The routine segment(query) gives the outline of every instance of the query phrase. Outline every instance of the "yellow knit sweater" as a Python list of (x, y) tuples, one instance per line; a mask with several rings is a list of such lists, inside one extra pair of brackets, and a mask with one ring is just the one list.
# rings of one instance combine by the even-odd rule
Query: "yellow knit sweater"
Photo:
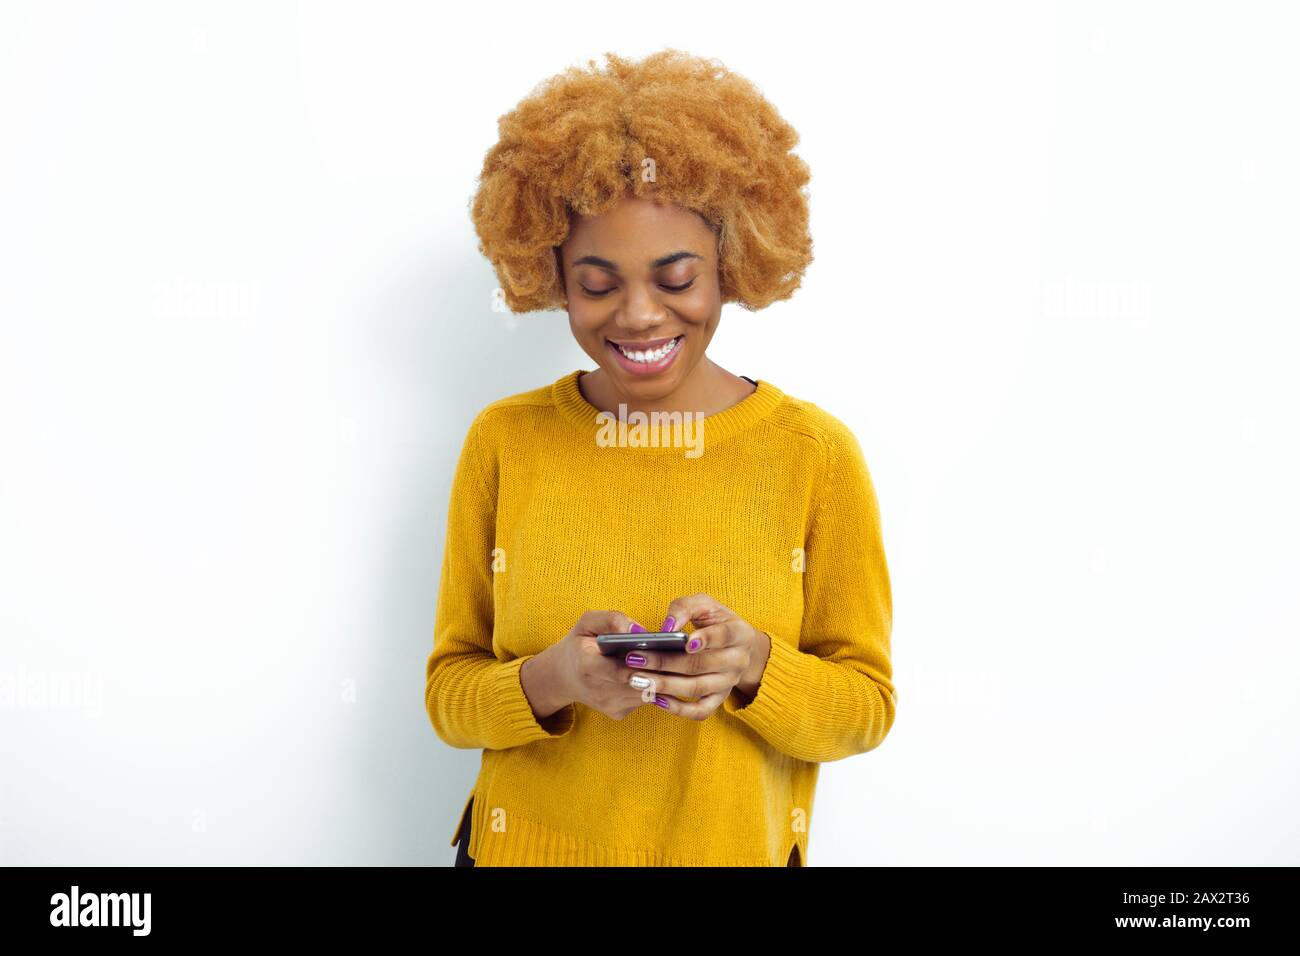
[[(849, 428), (816, 405), (787, 395), (766, 380), (738, 404), (703, 419), (703, 454), (663, 441), (645, 448), (599, 441), (596, 409), (578, 390), (579, 369), (548, 385), (491, 403), (472, 420), (454, 476), (424, 703), (434, 730), (451, 747), (482, 749), (481, 768), (465, 806), (473, 799), (469, 852), (478, 866), (579, 865), (785, 866), (795, 845), (805, 866), (819, 764), (872, 750), (888, 735), (897, 711), (890, 656), (891, 594), (876, 497), (861, 448)], [(652, 632), (660, 627), (673, 598), (707, 592), (771, 638), (771, 651), (757, 693), (747, 704), (735, 692), (705, 721), (691, 720), (646, 703), (620, 721), (575, 702), (539, 722), (518, 675), (523, 661), (561, 639), (587, 610), (621, 610)]]

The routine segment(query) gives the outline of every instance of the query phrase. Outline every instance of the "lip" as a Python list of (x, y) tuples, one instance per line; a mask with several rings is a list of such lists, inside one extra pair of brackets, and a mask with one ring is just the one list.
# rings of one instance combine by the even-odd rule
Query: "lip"
[(619, 340), (607, 339), (605, 340), (633, 351), (644, 350), (653, 350), (680, 336), (674, 335), (650, 340)]
[[(658, 374), (671, 366), (684, 346), (684, 341), (680, 342), (662, 359), (653, 363), (638, 363), (626, 358), (612, 340), (606, 339), (606, 345), (622, 369), (631, 375), (642, 376)], [(623, 346), (637, 351), (652, 350), (678, 338), (684, 339), (684, 333), (678, 336), (672, 336), (641, 342), (621, 342)]]

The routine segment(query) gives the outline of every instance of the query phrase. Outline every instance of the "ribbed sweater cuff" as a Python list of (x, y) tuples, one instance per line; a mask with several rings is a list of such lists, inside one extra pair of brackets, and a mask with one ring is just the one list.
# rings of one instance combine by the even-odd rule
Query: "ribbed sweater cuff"
[(505, 746), (514, 746), (534, 741), (562, 737), (570, 731), (576, 718), (575, 706), (571, 703), (541, 721), (537, 719), (521, 683), (520, 672), (524, 662), (534, 655), (527, 655), (502, 663), (494, 669), (492, 695), (498, 703), (484, 710), (492, 724), (489, 734), (490, 738), (510, 742)]
[(745, 705), (734, 692), (725, 698), (722, 705), (725, 711), (743, 721), (786, 753), (798, 743), (791, 736), (790, 727), (800, 725), (799, 716), (810, 706), (827, 706), (834, 702), (819, 699), (824, 687), (813, 680), (808, 665), (816, 660), (794, 647), (766, 632), (772, 646), (756, 695)]

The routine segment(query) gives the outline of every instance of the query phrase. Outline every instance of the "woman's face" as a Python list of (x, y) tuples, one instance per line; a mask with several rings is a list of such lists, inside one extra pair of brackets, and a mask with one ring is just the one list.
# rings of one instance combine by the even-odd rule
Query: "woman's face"
[(654, 400), (671, 394), (700, 362), (719, 322), (721, 311), (717, 235), (701, 216), (680, 207), (629, 197), (600, 217), (576, 217), (560, 252), (571, 329), (580, 346), (603, 370), (618, 392), (633, 399)]

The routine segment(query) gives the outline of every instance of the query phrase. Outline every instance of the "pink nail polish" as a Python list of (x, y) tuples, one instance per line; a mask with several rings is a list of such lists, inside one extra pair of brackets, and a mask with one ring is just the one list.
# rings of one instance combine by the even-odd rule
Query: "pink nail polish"
[(646, 629), (638, 623), (633, 623), (630, 629), (629, 633), (642, 633), (646, 632)]
[(642, 655), (634, 653), (629, 653), (625, 658), (625, 662), (630, 666), (640, 667), (646, 665), (646, 660)]
[(655, 700), (655, 704), (666, 709), (670, 707), (666, 699), (661, 695), (656, 695)]
[(667, 616), (660, 630), (665, 632), (674, 630), (676, 623), (674, 616)]
[(701, 642), (698, 638), (694, 638), (687, 644), (688, 650), (693, 651), (699, 648)]

